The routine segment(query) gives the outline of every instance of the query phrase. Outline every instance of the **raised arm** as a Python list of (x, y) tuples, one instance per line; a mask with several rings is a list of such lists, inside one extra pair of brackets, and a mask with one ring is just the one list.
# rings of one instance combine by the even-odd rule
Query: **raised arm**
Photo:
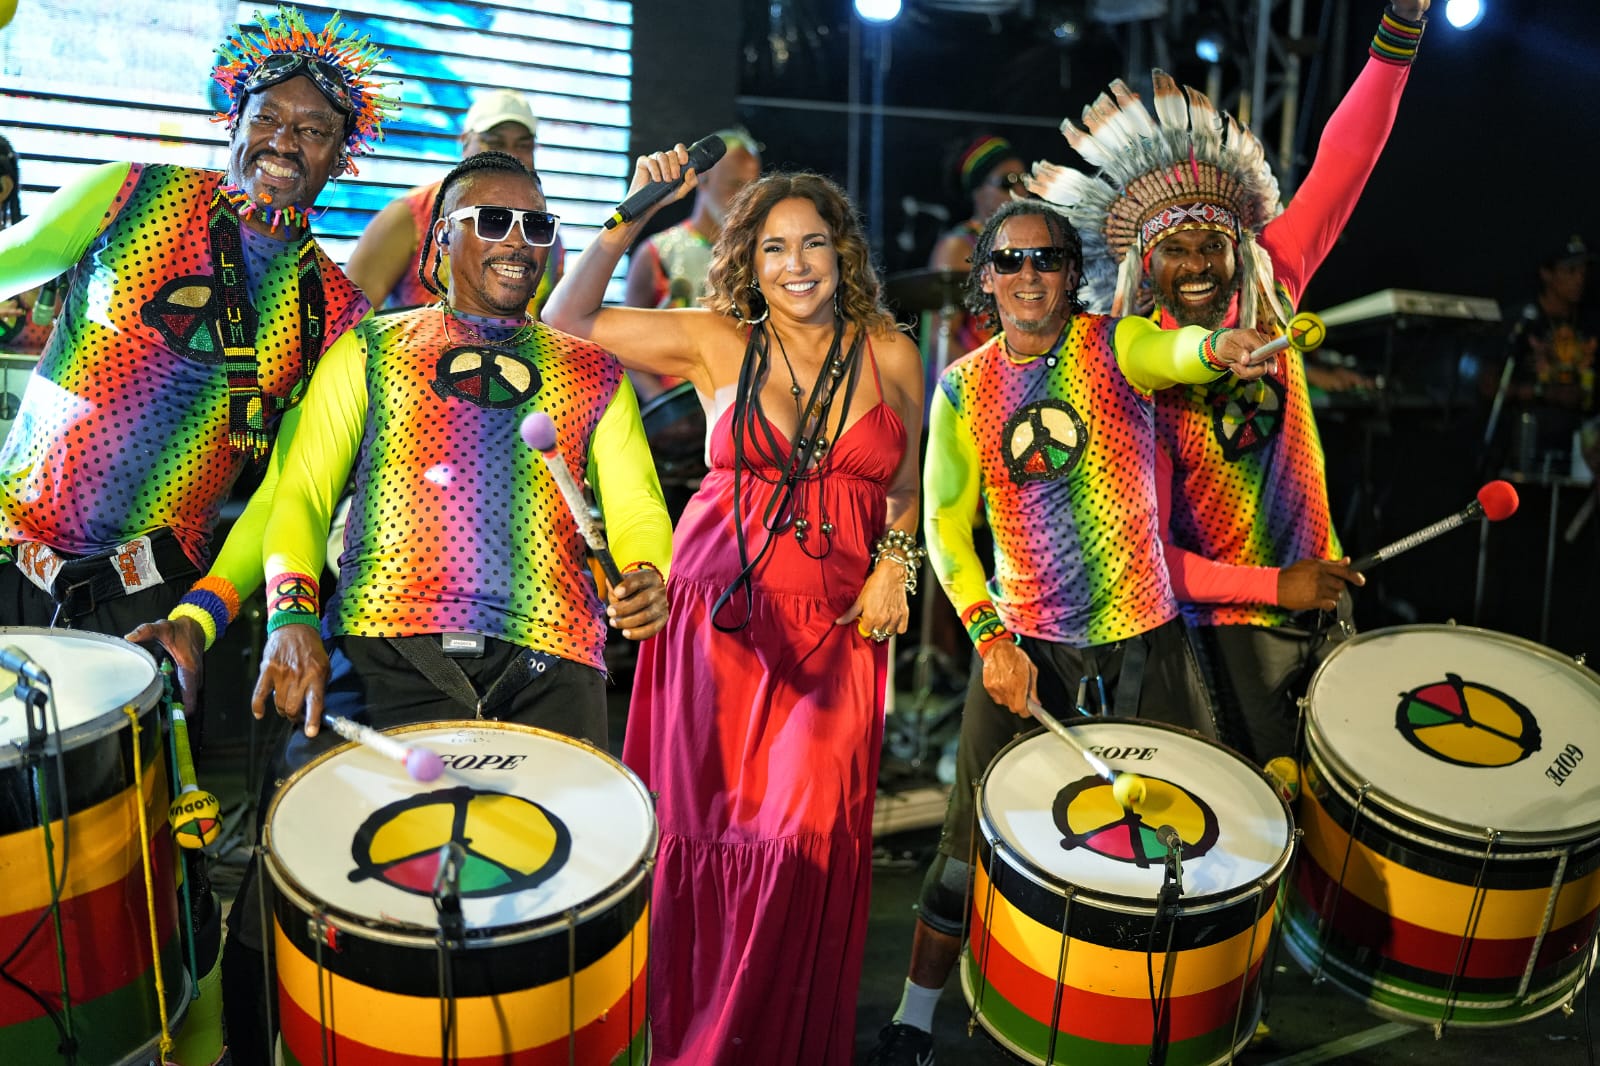
[(365, 294), (374, 308), (381, 308), (412, 264), (419, 245), (416, 223), (404, 198), (392, 201), (370, 220), (350, 255), (345, 271), (350, 280)]
[(672, 150), (639, 157), (629, 195), (653, 181), (671, 181), (688, 174), (675, 193), (633, 221), (602, 231), (575, 261), (568, 261), (566, 274), (553, 291), (543, 310), (543, 321), (557, 329), (591, 341), (613, 353), (626, 368), (691, 380), (707, 395), (713, 390), (701, 351), (708, 338), (721, 327), (720, 316), (700, 309), (658, 310), (603, 306), (607, 285), (624, 252), (636, 238), (643, 223), (662, 206), (682, 198), (697, 185), (693, 171), (685, 169), (689, 154), (681, 143)]
[(47, 199), (40, 210), (0, 233), (0, 299), (27, 291), (55, 277), (75, 265), (105, 224), (107, 212), (130, 177), (132, 166), (126, 162), (98, 165), (71, 183), (60, 188)]
[(1179, 384), (1205, 384), (1230, 371), (1242, 380), (1253, 380), (1277, 368), (1277, 356), (1271, 355), (1251, 359), (1252, 353), (1269, 338), (1253, 330), (1232, 329), (1209, 332), (1199, 325), (1164, 331), (1147, 318), (1130, 316), (1117, 321), (1114, 342), (1118, 365), (1129, 382), (1143, 391), (1149, 392)]

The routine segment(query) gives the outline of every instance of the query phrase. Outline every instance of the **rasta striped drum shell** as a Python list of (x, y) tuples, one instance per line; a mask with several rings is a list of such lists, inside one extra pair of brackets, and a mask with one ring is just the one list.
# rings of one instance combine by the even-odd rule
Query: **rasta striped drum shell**
[[(1146, 1066), (1154, 1043), (1165, 1045), (1168, 1066), (1198, 1066), (1226, 1061), (1252, 1037), (1261, 1011), (1263, 965), (1272, 934), (1274, 901), (1291, 854), (1293, 837), (1288, 810), (1268, 781), (1242, 757), (1185, 729), (1139, 720), (1099, 719), (1072, 723), (1073, 732), (1114, 770), (1144, 778), (1147, 795), (1127, 811), (1078, 754), (1049, 732), (1016, 739), (999, 753), (980, 785), (969, 941), (961, 960), (962, 984), (975, 1018), (998, 1043), (1027, 1062)], [(1158, 906), (1168, 863), (1157, 832), (1171, 827), (1181, 840), (1182, 896)]]
[[(506, 722), (434, 722), (390, 730), (395, 741), (436, 751), (447, 767), (438, 780), (418, 784), (398, 762), (367, 746), (348, 745), (324, 754), (291, 776), (268, 807), (264, 828), (265, 868), (271, 880), (282, 1061), (288, 1066), (350, 1061), (372, 1066), (434, 1066), (447, 1054), (451, 1062), (505, 1066), (632, 1066), (650, 1061), (646, 992), (650, 883), (658, 834), (648, 793), (633, 774), (603, 751), (562, 735)], [(444, 949), (435, 898), (450, 844), (459, 845), (459, 897), (466, 938)]]
[[(0, 646), (12, 646), (32, 659), (49, 674), (55, 709), (42, 715), (51, 732), (36, 755), (23, 753), (30, 743), (29, 715), (15, 693), (15, 678), (7, 675), (0, 705), (0, 960), (15, 955), (5, 972), (34, 994), (28, 996), (9, 981), (0, 981), (0, 1063), (56, 1063), (61, 1036), (56, 1024), (70, 1025), (80, 1066), (144, 1063), (155, 1055), (162, 1029), (158, 982), (164, 994), (168, 1025), (175, 1028), (190, 999), (181, 945), (174, 842), (167, 822), (169, 783), (159, 704), (162, 687), (155, 662), (145, 650), (113, 637), (75, 631), (0, 627)], [(140, 807), (150, 840), (148, 855), (141, 854)], [(151, 918), (160, 958), (152, 959)], [(133, 721), (138, 723), (136, 762)]]
[(1298, 813), (1305, 845), (1286, 900), (1285, 944), (1306, 968), (1362, 999), (1378, 1014), (1439, 1025), (1499, 1026), (1530, 1018), (1572, 1001), (1593, 965), (1600, 898), (1600, 677), (1550, 650), (1519, 638), (1474, 628), (1441, 625), (1384, 628), (1354, 637), (1333, 651), (1315, 673), (1307, 695), (1306, 748)]

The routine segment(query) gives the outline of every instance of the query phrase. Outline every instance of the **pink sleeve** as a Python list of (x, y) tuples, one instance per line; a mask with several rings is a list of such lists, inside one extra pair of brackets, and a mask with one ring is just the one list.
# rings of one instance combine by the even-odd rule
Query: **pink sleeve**
[(1161, 543), (1175, 596), (1182, 602), (1197, 603), (1254, 604), (1277, 605), (1278, 568), (1230, 565), (1214, 561), (1174, 545), (1169, 539), (1168, 528), (1173, 470), (1170, 456), (1165, 448), (1158, 445), (1156, 452), (1155, 474)]
[(1276, 274), (1296, 297), (1319, 267), (1346, 224), (1388, 138), (1411, 66), (1369, 58), (1360, 75), (1332, 114), (1323, 130), (1312, 166), (1283, 213), (1265, 227), (1260, 240), (1272, 258)]

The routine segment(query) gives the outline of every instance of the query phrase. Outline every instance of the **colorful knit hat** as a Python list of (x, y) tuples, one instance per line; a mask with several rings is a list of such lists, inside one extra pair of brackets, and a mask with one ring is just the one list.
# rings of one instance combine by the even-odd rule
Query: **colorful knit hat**
[[(380, 92), (393, 82), (383, 82), (367, 76), (386, 58), (366, 37), (341, 32), (339, 13), (332, 14), (320, 33), (313, 33), (299, 10), (282, 5), (276, 10), (275, 25), (256, 12), (253, 19), (260, 32), (251, 34), (241, 25), (235, 35), (218, 48), (222, 58), (212, 75), (229, 99), (229, 109), (216, 117), (233, 128), (249, 94), (301, 74), (309, 77), (330, 103), (347, 116), (346, 155), (351, 158), (372, 152), (372, 141), (383, 139), (382, 121), (398, 112), (398, 100)], [(351, 173), (355, 172), (354, 164), (347, 164)]]
[(986, 135), (976, 139), (963, 150), (958, 159), (957, 171), (962, 190), (969, 195), (979, 188), (994, 169), (1005, 160), (1019, 158), (1010, 142), (998, 136)]
[(1168, 74), (1152, 71), (1155, 102), (1154, 120), (1139, 97), (1118, 79), (1083, 111), (1083, 129), (1063, 120), (1062, 133), (1083, 159), (1100, 170), (1093, 176), (1047, 162), (1036, 163), (1027, 185), (1036, 195), (1061, 207), (1083, 240), (1086, 301), (1092, 309), (1119, 315), (1133, 310), (1151, 249), (1171, 234), (1197, 228), (1224, 233), (1237, 242), (1239, 265), (1245, 279), (1240, 296), (1240, 323), (1249, 327), (1263, 311), (1282, 326), (1283, 311), (1271, 296), (1274, 286), (1271, 258), (1255, 239), (1265, 224), (1280, 213), (1279, 189), (1259, 140), (1195, 89), (1178, 85)]

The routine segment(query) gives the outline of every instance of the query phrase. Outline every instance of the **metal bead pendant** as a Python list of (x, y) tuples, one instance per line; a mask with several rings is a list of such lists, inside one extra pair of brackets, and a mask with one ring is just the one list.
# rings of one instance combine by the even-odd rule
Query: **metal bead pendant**
[(834, 531), (834, 527), (832, 523), (828, 522), (823, 522), (820, 527), (821, 533), (825, 536), (831, 536)]
[(791, 394), (798, 399), (802, 394), (802, 388), (796, 383), (791, 385)]

